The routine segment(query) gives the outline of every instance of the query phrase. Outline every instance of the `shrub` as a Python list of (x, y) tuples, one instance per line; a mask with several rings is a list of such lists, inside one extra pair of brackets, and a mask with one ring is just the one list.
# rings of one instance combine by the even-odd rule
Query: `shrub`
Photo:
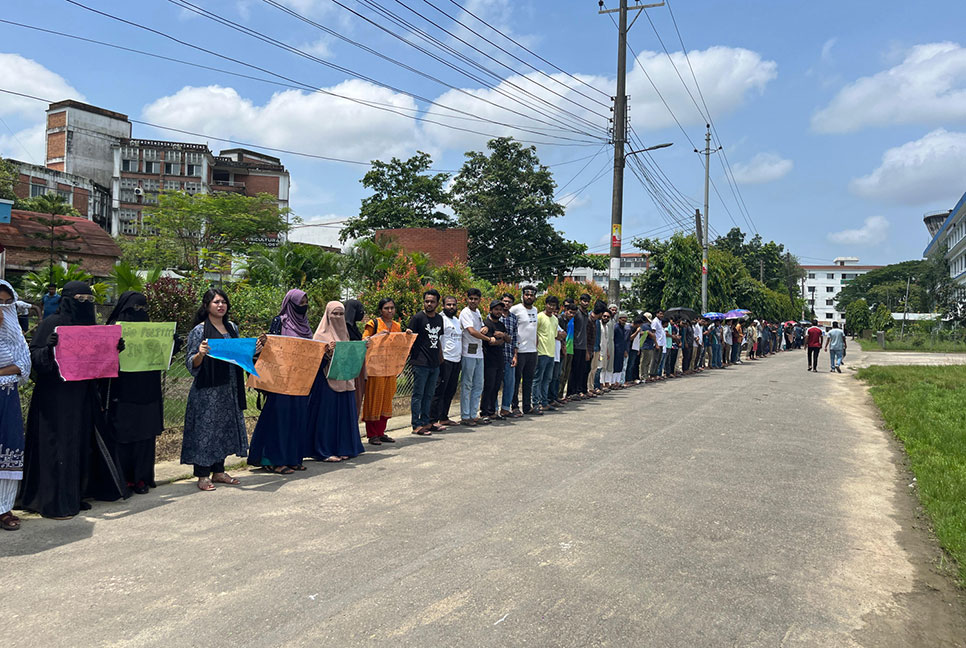
[(255, 285), (245, 282), (226, 284), (223, 288), (228, 296), (231, 304), (230, 313), (230, 319), (238, 325), (241, 337), (256, 337), (268, 331), (272, 320), (278, 314), (281, 304), (288, 289), (280, 286)]
[(191, 329), (194, 317), (200, 304), (200, 295), (196, 286), (190, 281), (171, 278), (161, 278), (144, 286), (144, 291), (148, 304), (148, 312), (152, 321), (163, 322), (173, 321), (177, 323), (177, 331), (183, 334)]

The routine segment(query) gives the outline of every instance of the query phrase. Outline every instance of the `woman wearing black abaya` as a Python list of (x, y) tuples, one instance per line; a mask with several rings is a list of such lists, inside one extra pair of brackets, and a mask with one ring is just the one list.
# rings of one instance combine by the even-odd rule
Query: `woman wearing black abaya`
[[(117, 378), (103, 379), (100, 385), (102, 402), (107, 424), (104, 436), (126, 489), (125, 496), (131, 493), (143, 494), (156, 485), (154, 477), (156, 438), (163, 431), (163, 402), (161, 382), (162, 371), (125, 372), (121, 371)], [(149, 322), (146, 297), (141, 292), (127, 291), (122, 294), (107, 321), (109, 325), (121, 322)], [(92, 483), (110, 483), (110, 475), (96, 476), (99, 471), (95, 469)]]
[[(348, 336), (350, 341), (362, 341), (362, 334), (358, 327), (358, 323), (364, 319), (365, 311), (364, 306), (361, 301), (354, 299), (350, 299), (344, 302), (345, 320)], [(355, 395), (357, 410), (361, 413), (363, 400), (365, 392), (366, 377), (365, 366), (358, 376), (354, 379)]]
[(58, 342), (56, 326), (95, 325), (94, 297), (90, 287), (84, 282), (70, 281), (61, 291), (62, 298), (57, 313), (44, 319), (36, 329), (30, 347), (35, 385), (28, 413), (25, 443), (24, 476), (21, 493), (21, 508), (37, 512), (48, 518), (65, 519), (91, 507), (80, 499), (86, 492), (97, 403), (97, 380), (62, 381), (54, 356), (54, 348)]

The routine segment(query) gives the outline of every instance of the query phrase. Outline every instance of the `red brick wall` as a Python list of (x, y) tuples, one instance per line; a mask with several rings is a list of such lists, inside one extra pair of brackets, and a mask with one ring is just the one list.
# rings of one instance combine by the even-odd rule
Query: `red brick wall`
[[(65, 157), (66, 153), (66, 132), (58, 132), (47, 135), (47, 158)], [(51, 168), (56, 168), (52, 165), (47, 165)], [(62, 168), (56, 170), (63, 170)]]
[(448, 263), (455, 259), (466, 264), (468, 257), (467, 229), (458, 228), (443, 229), (425, 228), (405, 228), (403, 229), (377, 230), (375, 234), (377, 239), (390, 238), (396, 246), (407, 252), (421, 252), (426, 254), (438, 265)]
[(279, 178), (276, 176), (264, 176), (248, 175), (243, 178), (236, 174), (236, 180), (245, 182), (246, 195), (253, 196), (259, 193), (268, 193), (277, 197), (279, 193)]
[(55, 128), (62, 127), (66, 126), (66, 118), (67, 114), (65, 110), (57, 113), (49, 114), (47, 117), (47, 128)]

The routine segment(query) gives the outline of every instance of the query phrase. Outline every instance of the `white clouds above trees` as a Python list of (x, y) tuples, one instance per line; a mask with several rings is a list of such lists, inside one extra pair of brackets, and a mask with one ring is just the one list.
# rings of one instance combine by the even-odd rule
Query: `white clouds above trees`
[(785, 159), (778, 155), (770, 153), (758, 153), (749, 162), (738, 162), (733, 165), (734, 178), (740, 184), (759, 184), (775, 181), (787, 175), (793, 168), (794, 164), (792, 160)]
[(855, 229), (847, 229), (827, 235), (828, 240), (834, 243), (852, 246), (870, 246), (880, 244), (886, 240), (890, 227), (889, 220), (879, 215), (866, 218), (862, 227)]

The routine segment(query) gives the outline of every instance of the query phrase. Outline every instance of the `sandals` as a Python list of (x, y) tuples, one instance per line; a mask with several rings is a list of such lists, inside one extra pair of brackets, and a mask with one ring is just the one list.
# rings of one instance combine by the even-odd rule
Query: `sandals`
[(219, 473), (223, 476), (219, 477), (213, 475), (211, 479), (212, 483), (219, 483), (231, 485), (240, 485), (241, 482), (237, 479), (231, 476), (227, 473)]
[[(287, 466), (272, 466), (264, 466), (264, 469), (271, 473), (275, 474), (286, 475), (292, 474), (296, 471), (292, 468)], [(230, 483), (229, 481), (224, 483)]]
[(428, 436), (432, 434), (430, 426), (421, 426), (412, 430), (412, 434), (423, 436)]
[(331, 456), (326, 458), (322, 461), (333, 463), (337, 462), (341, 462), (343, 460), (339, 457), (335, 456)]
[(377, 445), (375, 446), (382, 445), (382, 442), (383, 443), (380, 437), (370, 437), (367, 442), (371, 445)]
[(0, 529), (11, 531), (20, 530), (20, 519), (11, 512), (7, 512), (0, 516)]
[(304, 471), (308, 469), (302, 464), (301, 464), (291, 466), (289, 467), (294, 471)]
[(197, 485), (198, 489), (202, 491), (212, 491), (217, 489), (213, 484), (211, 478), (207, 477), (203, 477), (198, 479)]

